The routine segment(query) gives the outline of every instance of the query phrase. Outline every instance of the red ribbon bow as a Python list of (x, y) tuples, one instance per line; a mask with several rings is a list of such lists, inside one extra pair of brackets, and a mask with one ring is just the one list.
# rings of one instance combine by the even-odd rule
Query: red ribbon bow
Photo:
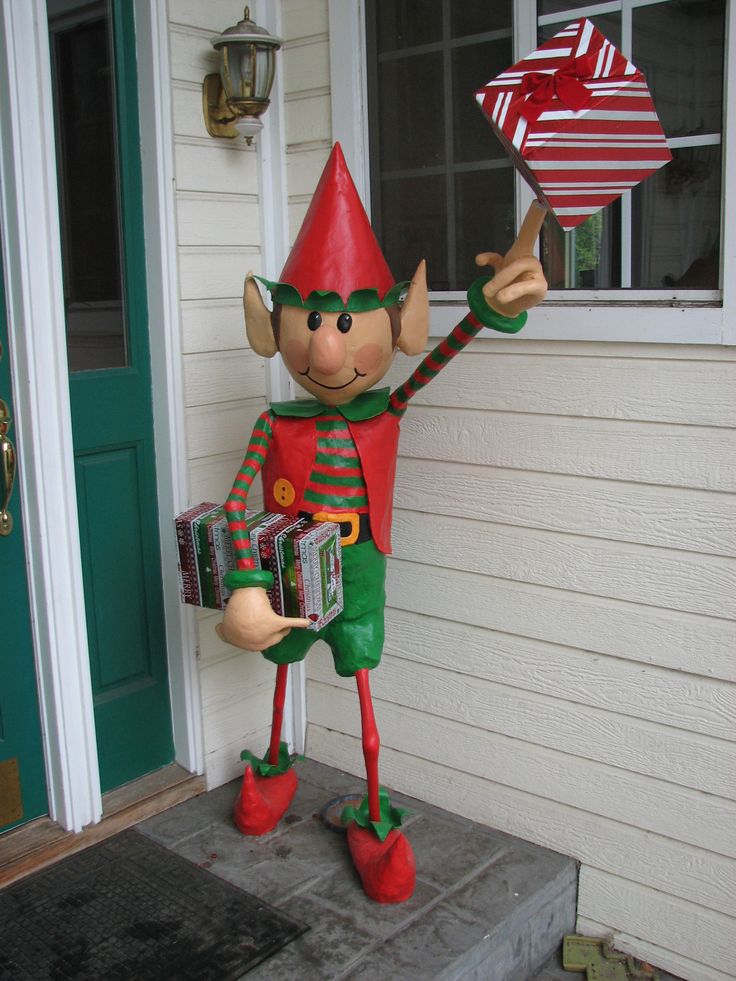
[(589, 105), (592, 100), (592, 95), (582, 83), (581, 78), (590, 77), (592, 70), (592, 64), (589, 56), (584, 56), (573, 61), (553, 74), (534, 72), (526, 74), (522, 81), (520, 92), (522, 96), (529, 95), (520, 107), (520, 113), (531, 122), (535, 122), (544, 110), (549, 109), (549, 104), (555, 96), (569, 109), (578, 111)]

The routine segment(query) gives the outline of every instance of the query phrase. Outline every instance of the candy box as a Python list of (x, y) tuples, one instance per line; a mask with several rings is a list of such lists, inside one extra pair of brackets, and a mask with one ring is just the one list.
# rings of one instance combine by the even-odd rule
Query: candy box
[[(336, 523), (311, 521), (277, 513), (246, 511), (245, 518), (254, 560), (257, 566), (274, 574), (274, 585), (268, 594), (274, 611), (287, 616), (305, 617), (311, 621), (311, 629), (319, 630), (341, 612), (343, 604), (341, 570), (340, 528)], [(235, 567), (232, 544), (223, 507), (205, 502), (177, 516), (175, 523), (179, 548), (179, 570), (182, 601), (188, 604), (213, 609), (223, 609), (231, 593), (224, 585), (224, 576)]]
[(564, 230), (574, 228), (672, 159), (643, 74), (585, 17), (573, 22), (526, 57), (476, 91), (476, 100), (512, 159), (541, 201), (553, 211)]

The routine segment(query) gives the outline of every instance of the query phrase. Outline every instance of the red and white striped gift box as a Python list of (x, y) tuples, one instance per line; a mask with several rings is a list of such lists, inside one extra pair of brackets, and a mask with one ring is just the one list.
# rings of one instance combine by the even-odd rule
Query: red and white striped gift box
[(540, 198), (555, 214), (562, 227), (569, 231), (666, 164), (672, 158), (643, 74), (615, 48), (587, 18), (573, 22), (522, 60), (476, 91), (476, 99), (520, 171)]

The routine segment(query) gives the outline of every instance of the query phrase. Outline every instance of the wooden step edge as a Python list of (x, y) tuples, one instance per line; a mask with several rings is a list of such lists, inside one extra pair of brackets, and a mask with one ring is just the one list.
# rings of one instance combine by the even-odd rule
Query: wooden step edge
[(150, 776), (134, 782), (139, 785), (142, 794), (136, 794), (134, 784), (103, 796), (104, 813), (101, 821), (76, 834), (64, 831), (59, 825), (47, 818), (39, 819), (8, 833), (0, 844), (0, 888), (8, 885), (112, 836), (176, 805), (199, 795), (206, 790), (205, 778), (182, 771), (186, 776), (175, 773), (175, 781), (152, 791)]

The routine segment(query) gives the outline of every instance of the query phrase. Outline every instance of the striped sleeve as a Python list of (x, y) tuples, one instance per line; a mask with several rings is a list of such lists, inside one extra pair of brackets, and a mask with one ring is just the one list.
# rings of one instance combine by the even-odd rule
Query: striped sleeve
[(472, 313), (468, 313), (446, 338), (439, 343), (422, 361), (407, 380), (391, 394), (388, 411), (397, 416), (403, 416), (408, 406), (409, 400), (432, 380), (479, 332), (484, 326)]
[(256, 422), (247, 450), (246, 455), (224, 506), (229, 529), (233, 543), (233, 552), (237, 570), (243, 571), (255, 569), (256, 565), (252, 555), (245, 517), (248, 493), (256, 476), (263, 466), (273, 437), (273, 415), (270, 410), (265, 410)]

